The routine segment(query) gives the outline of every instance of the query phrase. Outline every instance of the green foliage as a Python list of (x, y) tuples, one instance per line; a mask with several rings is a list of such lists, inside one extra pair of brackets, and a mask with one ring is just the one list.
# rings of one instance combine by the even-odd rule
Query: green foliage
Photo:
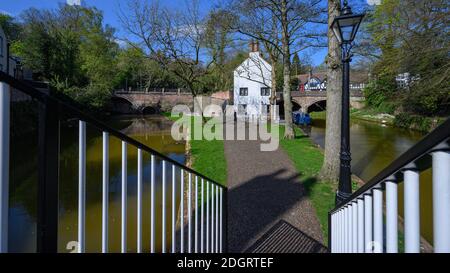
[[(415, 1), (399, 0), (385, 0), (375, 8), (374, 12), (369, 16), (370, 22), (367, 28), (372, 40), (372, 44), (376, 49), (375, 54), (380, 56), (373, 67), (373, 73), (377, 79), (366, 88), (367, 102), (370, 107), (393, 110), (393, 104), (400, 111), (427, 116), (444, 116), (449, 114), (450, 88), (448, 84), (450, 77), (448, 70), (450, 59), (448, 52), (449, 32), (448, 23), (446, 19), (448, 14), (448, 2), (441, 0), (419, 0)], [(397, 89), (393, 81), (396, 75), (407, 72), (416, 78), (407, 88)], [(404, 120), (400, 119), (398, 123), (403, 124)]]
[(10, 15), (0, 13), (0, 25), (4, 32), (10, 42), (15, 41), (17, 40), (20, 33), (20, 26), (18, 22), (16, 22), (15, 18), (10, 16)]
[(114, 87), (115, 59), (118, 47), (114, 40), (114, 29), (103, 25), (103, 14), (95, 8), (87, 8), (76, 6), (62, 5), (56, 10), (40, 10), (33, 8), (25, 11), (21, 16), (20, 33), (17, 40), (12, 43), (11, 50), (13, 54), (19, 56), (26, 67), (32, 69), (38, 80), (48, 81), (52, 89), (63, 93), (92, 108), (103, 108), (110, 99), (111, 92)]
[(409, 113), (399, 113), (399, 114), (395, 116), (394, 123), (395, 126), (403, 128), (410, 128), (425, 132), (429, 132), (431, 130), (432, 126), (432, 122), (430, 118), (422, 116), (407, 114)]
[(396, 108), (395, 104), (391, 103), (391, 99), (396, 95), (397, 89), (394, 79), (391, 75), (380, 75), (377, 79), (371, 80), (363, 90), (363, 92), (366, 98), (366, 104), (370, 107), (374, 108), (382, 112), (392, 114)]

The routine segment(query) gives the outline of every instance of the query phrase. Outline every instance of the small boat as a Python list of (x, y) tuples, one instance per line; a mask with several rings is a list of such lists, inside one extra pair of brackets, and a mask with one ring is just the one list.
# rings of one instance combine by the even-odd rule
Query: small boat
[(312, 121), (312, 120), (309, 114), (308, 113), (304, 113), (300, 111), (296, 111), (294, 112), (293, 113), (293, 122), (298, 125), (310, 125)]

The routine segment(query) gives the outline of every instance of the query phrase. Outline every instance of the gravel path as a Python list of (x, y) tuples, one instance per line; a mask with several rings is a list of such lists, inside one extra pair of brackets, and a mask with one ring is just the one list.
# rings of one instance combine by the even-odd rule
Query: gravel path
[(228, 174), (228, 242), (229, 252), (243, 252), (251, 246), (272, 227), (282, 219), (318, 241), (323, 242), (322, 233), (315, 211), (307, 197), (302, 185), (299, 181), (299, 176), (286, 153), (280, 147), (274, 152), (260, 152), (260, 141), (239, 141), (225, 141), (225, 155), (227, 160)]

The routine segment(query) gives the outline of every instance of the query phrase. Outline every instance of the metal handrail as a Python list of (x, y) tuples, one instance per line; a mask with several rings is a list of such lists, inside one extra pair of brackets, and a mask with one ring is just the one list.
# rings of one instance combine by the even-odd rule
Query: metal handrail
[(406, 167), (413, 162), (415, 163), (415, 168), (420, 172), (430, 168), (431, 166), (431, 159), (428, 153), (437, 147), (436, 146), (446, 141), (450, 141), (450, 118), (428, 134), (417, 143), (405, 152), (384, 169), (357, 190), (344, 202), (334, 208), (334, 209), (329, 212), (332, 213), (351, 202), (358, 197), (364, 194), (388, 178), (395, 179), (398, 181), (403, 181), (403, 176), (402, 169)]
[[(180, 245), (179, 249), (181, 253), (185, 251), (198, 253), (199, 238), (198, 215), (202, 218), (205, 202), (208, 209), (211, 204), (211, 213), (207, 212), (207, 226), (205, 235), (203, 218), (200, 223), (200, 252), (203, 252), (204, 238), (206, 237), (207, 252), (215, 253), (227, 250), (227, 187), (147, 146), (140, 142), (114, 129), (93, 117), (84, 106), (61, 94), (47, 94), (0, 71), (0, 152), (0, 232), (0, 253), (8, 251), (8, 238), (9, 150), (11, 89), (22, 92), (39, 102), (39, 128), (38, 136), (39, 148), (37, 210), (36, 226), (37, 230), (37, 252), (58, 252), (59, 178), (59, 165), (60, 125), (63, 116), (79, 120), (78, 167), (78, 231), (77, 252), (84, 254), (86, 243), (86, 123), (103, 132), (102, 165), (102, 253), (108, 252), (109, 167), (109, 136), (113, 136), (122, 141), (121, 180), (121, 253), (127, 252), (127, 244), (128, 162), (127, 145), (134, 146), (137, 150), (137, 253), (142, 252), (143, 216), (143, 152), (148, 152), (151, 156), (150, 164), (151, 208), (150, 220), (151, 224), (150, 234), (151, 240), (150, 252), (154, 253), (156, 249), (156, 193), (155, 163), (158, 157), (162, 162), (162, 175), (160, 179), (162, 187), (162, 214), (161, 253), (167, 253), (167, 193), (166, 188), (169, 163), (172, 171), (172, 184), (171, 213), (172, 219), (171, 252), (176, 252), (178, 248), (176, 242), (176, 199), (177, 186), (180, 185)], [(187, 250), (184, 244), (185, 224), (184, 205), (187, 201)], [(205, 183), (207, 187), (206, 198), (203, 187)], [(185, 196), (186, 185), (188, 189), (187, 199)], [(177, 168), (180, 175), (177, 180)], [(199, 194), (199, 182), (202, 190)], [(211, 218), (211, 230), (208, 225)], [(197, 201), (201, 197), (200, 205)]]
[(105, 131), (118, 138), (136, 147), (155, 155), (176, 166), (182, 169), (211, 182), (216, 185), (227, 190), (227, 187), (212, 179), (180, 163), (155, 150), (140, 142), (132, 138), (109, 126), (103, 122), (87, 114), (76, 105), (77, 103), (73, 101), (71, 102), (62, 100), (62, 99), (43, 93), (26, 83), (18, 80), (0, 71), (0, 82), (4, 82), (12, 87), (21, 91), (45, 104), (51, 102), (55, 103), (62, 108), (60, 110), (65, 110), (73, 115), (77, 118), (87, 122), (94, 126), (100, 130)]
[[(429, 202), (433, 202), (433, 246), (435, 252), (450, 252), (450, 169), (450, 118), (449, 118), (390, 164), (355, 192), (346, 200), (328, 212), (328, 239), (330, 252), (359, 253), (381, 253), (385, 251), (389, 253), (398, 253), (398, 184), (403, 183), (404, 199), (404, 222), (405, 252), (412, 253), (420, 253), (420, 173), (428, 169), (432, 169), (432, 180), (433, 196)], [(386, 199), (385, 210), (383, 206), (383, 191)], [(384, 226), (383, 209), (386, 215), (386, 222)]]

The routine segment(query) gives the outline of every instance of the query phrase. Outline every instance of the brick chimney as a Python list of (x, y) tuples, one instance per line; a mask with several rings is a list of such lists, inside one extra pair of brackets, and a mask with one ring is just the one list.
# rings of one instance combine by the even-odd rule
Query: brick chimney
[(249, 43), (249, 48), (250, 52), (259, 52), (259, 42), (257, 41), (251, 40), (250, 45)]

